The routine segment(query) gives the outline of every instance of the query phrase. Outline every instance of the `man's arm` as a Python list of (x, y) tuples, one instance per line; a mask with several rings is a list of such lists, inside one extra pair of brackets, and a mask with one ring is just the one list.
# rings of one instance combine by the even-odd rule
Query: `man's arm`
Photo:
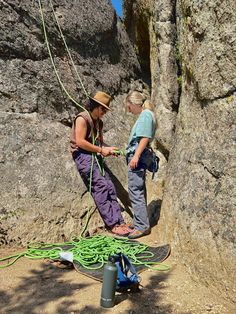
[(80, 148), (87, 151), (101, 154), (105, 157), (111, 155), (113, 150), (117, 148), (115, 147), (107, 147), (101, 146), (103, 147), (97, 146), (95, 145), (86, 140), (87, 126), (87, 124), (84, 118), (80, 117), (78, 117), (75, 122), (75, 137), (76, 145)]

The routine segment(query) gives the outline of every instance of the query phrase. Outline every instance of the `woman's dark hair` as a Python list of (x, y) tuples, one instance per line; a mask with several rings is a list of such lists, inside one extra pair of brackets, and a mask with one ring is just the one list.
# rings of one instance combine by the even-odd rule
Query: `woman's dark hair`
[(91, 112), (96, 108), (100, 106), (100, 104), (95, 101), (94, 100), (89, 98), (87, 101), (86, 105), (86, 109)]

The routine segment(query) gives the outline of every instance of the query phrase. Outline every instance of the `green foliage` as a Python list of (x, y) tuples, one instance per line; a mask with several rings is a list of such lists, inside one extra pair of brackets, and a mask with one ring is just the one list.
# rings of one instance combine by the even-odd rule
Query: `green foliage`
[(182, 85), (183, 80), (182, 75), (181, 75), (177, 77), (177, 81), (180, 88)]
[(227, 103), (231, 103), (234, 99), (233, 95), (229, 96), (227, 98)]
[(175, 45), (175, 57), (178, 63), (181, 64), (182, 62), (182, 55), (179, 42), (177, 41)]

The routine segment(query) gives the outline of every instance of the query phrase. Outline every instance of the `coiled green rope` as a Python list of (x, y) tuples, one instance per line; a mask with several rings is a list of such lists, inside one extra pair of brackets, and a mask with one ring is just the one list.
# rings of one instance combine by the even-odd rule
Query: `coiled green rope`
[[(0, 265), (0, 268), (8, 267), (16, 262), (19, 258), (24, 257), (31, 259), (38, 259), (47, 258), (53, 260), (59, 259), (60, 257), (59, 253), (63, 251), (63, 247), (67, 247), (66, 252), (73, 252), (73, 261), (79, 263), (82, 267), (91, 270), (101, 269), (107, 261), (109, 256), (121, 252), (129, 258), (134, 265), (143, 265), (148, 268), (161, 271), (165, 271), (169, 270), (169, 266), (160, 263), (147, 261), (155, 255), (148, 250), (148, 246), (138, 242), (132, 242), (127, 239), (122, 239), (111, 237), (104, 235), (98, 235), (93, 237), (81, 238), (75, 238), (70, 242), (57, 243), (53, 244), (47, 243), (33, 243), (29, 245), (26, 252), (21, 253), (3, 258), (0, 258), (0, 262), (13, 259), (12, 261), (6, 264)], [(159, 265), (155, 267), (151, 265)]]

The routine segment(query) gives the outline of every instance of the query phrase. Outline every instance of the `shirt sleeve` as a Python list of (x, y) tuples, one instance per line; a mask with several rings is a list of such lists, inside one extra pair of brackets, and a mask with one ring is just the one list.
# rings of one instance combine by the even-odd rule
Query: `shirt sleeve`
[(151, 139), (153, 136), (153, 130), (154, 126), (153, 125), (153, 121), (152, 114), (147, 111), (143, 111), (139, 118), (137, 125), (136, 132), (136, 137), (146, 137)]

